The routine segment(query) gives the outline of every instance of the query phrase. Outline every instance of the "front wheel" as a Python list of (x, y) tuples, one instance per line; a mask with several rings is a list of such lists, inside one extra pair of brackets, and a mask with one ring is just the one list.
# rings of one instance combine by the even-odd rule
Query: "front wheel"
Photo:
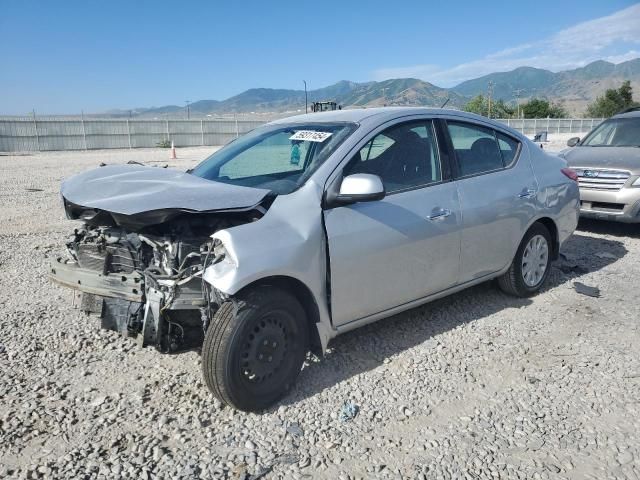
[(202, 351), (202, 368), (205, 381), (211, 392), (222, 402), (237, 409), (247, 411), (260, 411), (270, 406), (285, 394), (294, 383), (301, 369), (308, 347), (308, 337), (307, 322), (304, 310), (296, 298), (287, 292), (275, 287), (257, 287), (222, 305), (215, 314), (205, 336)]
[(509, 270), (497, 279), (502, 291), (515, 296), (524, 297), (532, 296), (540, 290), (550, 273), (551, 261), (551, 236), (547, 228), (539, 223), (535, 223), (526, 233), (517, 251)]

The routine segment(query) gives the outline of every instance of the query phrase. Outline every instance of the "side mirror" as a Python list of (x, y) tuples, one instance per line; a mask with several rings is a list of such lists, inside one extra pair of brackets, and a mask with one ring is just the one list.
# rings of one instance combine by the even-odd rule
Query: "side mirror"
[(381, 179), (378, 175), (360, 173), (347, 176), (342, 179), (338, 193), (332, 192), (327, 192), (326, 203), (329, 208), (361, 202), (366, 202), (384, 199), (386, 192)]
[(567, 142), (567, 146), (569, 147), (573, 147), (577, 145), (580, 141), (580, 138), (578, 137), (571, 137)]

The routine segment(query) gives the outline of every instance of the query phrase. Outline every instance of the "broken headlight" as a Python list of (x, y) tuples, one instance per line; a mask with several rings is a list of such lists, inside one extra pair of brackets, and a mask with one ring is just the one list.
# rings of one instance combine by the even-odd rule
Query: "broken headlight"
[(212, 257), (213, 255), (212, 265), (214, 265), (223, 262), (230, 262), (235, 265), (228, 252), (221, 240), (216, 238), (213, 242)]
[(221, 240), (217, 238), (216, 238), (202, 246), (202, 255), (205, 260), (204, 265), (205, 269), (209, 267), (214, 271), (216, 275), (221, 275), (225, 273), (229, 270), (237, 267), (237, 263), (234, 258), (229, 252)]

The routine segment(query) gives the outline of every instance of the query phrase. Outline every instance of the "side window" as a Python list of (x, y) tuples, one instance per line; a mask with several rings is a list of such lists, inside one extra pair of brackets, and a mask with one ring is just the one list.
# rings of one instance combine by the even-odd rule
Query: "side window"
[(500, 148), (505, 166), (510, 166), (514, 161), (521, 143), (511, 137), (510, 137), (499, 132), (495, 132), (498, 139), (499, 148)]
[(503, 168), (502, 156), (494, 133), (491, 129), (472, 124), (453, 122), (447, 122), (448, 128), (459, 165), (461, 176), (465, 176), (477, 174)]
[(396, 142), (383, 134), (379, 134), (373, 139), (364, 146), (360, 151), (360, 156), (362, 161), (366, 161), (371, 160), (376, 158), (384, 152)]
[(343, 174), (368, 173), (378, 175), (382, 180), (388, 193), (442, 181), (441, 167), (432, 122), (427, 120), (396, 125), (385, 130), (370, 140), (355, 156), (344, 169)]

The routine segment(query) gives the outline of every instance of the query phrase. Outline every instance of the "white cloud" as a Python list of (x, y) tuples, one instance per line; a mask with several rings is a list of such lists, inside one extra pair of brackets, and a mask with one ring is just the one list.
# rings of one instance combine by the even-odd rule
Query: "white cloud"
[(640, 52), (634, 48), (640, 45), (640, 3), (606, 16), (584, 22), (560, 31), (550, 37), (534, 42), (515, 46), (487, 55), (483, 58), (447, 68), (431, 64), (379, 69), (373, 72), (373, 78), (378, 79), (409, 77), (417, 77), (441, 86), (453, 86), (465, 80), (498, 71), (508, 71), (521, 66), (529, 66), (557, 71), (581, 67), (595, 60), (603, 59), (614, 63), (618, 63), (639, 57)]
[(640, 56), (640, 51), (636, 50), (631, 50), (625, 53), (616, 55), (610, 55), (603, 58), (603, 60), (613, 63), (620, 63), (634, 59), (639, 58)]

